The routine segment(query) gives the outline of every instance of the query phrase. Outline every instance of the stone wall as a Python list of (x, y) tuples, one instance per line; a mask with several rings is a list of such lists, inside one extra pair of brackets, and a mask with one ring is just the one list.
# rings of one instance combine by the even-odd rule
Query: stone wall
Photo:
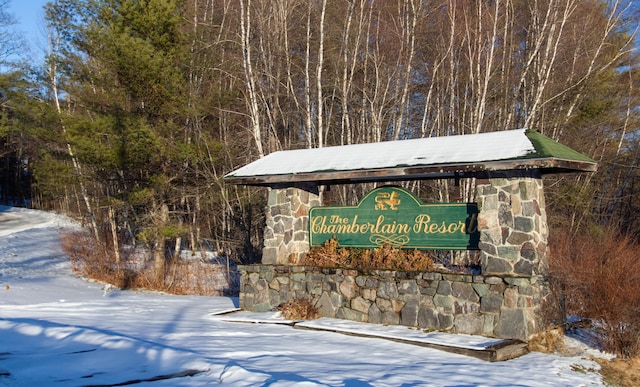
[(471, 275), (433, 272), (425, 273), (410, 273), (380, 270), (364, 273), (352, 270), (294, 266), (309, 249), (308, 214), (311, 207), (321, 205), (316, 186), (306, 187), (271, 189), (269, 194), (262, 265), (241, 267), (240, 307), (254, 311), (274, 310), (277, 306), (301, 297), (314, 300), (322, 316), (374, 323), (397, 324), (421, 328), (526, 340), (541, 329), (540, 306), (546, 295), (546, 257), (548, 232), (542, 180), (539, 170), (524, 170), (504, 172), (488, 172), (487, 179), (477, 179), (477, 189), (479, 243), (482, 275)]
[(514, 338), (526, 340), (539, 330), (535, 317), (545, 286), (535, 277), (528, 278), (504, 276), (488, 276), (432, 272), (427, 273), (401, 272), (380, 270), (364, 272), (353, 270), (281, 265), (251, 265), (240, 267), (241, 275), (240, 305), (245, 309), (256, 311), (269, 311), (284, 303), (300, 298), (310, 299), (315, 304), (322, 316), (372, 323), (400, 325), (432, 330), (439, 330), (504, 338)]
[(320, 200), (317, 191), (312, 187), (305, 189), (291, 187), (282, 189), (270, 189), (268, 199), (266, 215), (266, 223), (264, 235), (264, 242), (262, 264), (293, 264), (297, 263), (301, 255), (309, 251), (309, 234), (308, 229), (309, 225), (308, 214), (311, 207), (320, 205)]
[(504, 173), (492, 172), (491, 178), (477, 181), (477, 201), (479, 210), (478, 227), (480, 234), (481, 265), (483, 275), (529, 276), (545, 274), (548, 230), (542, 179), (539, 170)]

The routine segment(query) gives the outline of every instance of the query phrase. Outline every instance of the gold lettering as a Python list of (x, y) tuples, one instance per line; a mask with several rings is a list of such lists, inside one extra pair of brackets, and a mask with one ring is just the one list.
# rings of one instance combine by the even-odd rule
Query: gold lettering
[(357, 223), (358, 215), (355, 215), (352, 222), (350, 230), (350, 233), (358, 233), (360, 228), (361, 228)]
[(380, 229), (380, 228), (384, 221), (384, 215), (380, 215), (377, 220), (374, 231), (372, 232), (378, 233), (382, 233), (382, 231)]
[[(430, 214), (425, 212), (416, 215), (412, 223), (401, 223), (399, 219), (394, 220), (395, 216), (379, 215), (370, 221), (365, 215), (365, 220), (359, 219), (360, 214), (352, 213), (340, 215), (318, 215), (311, 218), (310, 223), (310, 232), (314, 234), (355, 235), (368, 236), (368, 234), (378, 234), (390, 236), (395, 235), (405, 235), (412, 238), (411, 234), (423, 234), (422, 239), (439, 238), (437, 236), (467, 234), (477, 232), (477, 220), (478, 214), (469, 214), (466, 220), (439, 220), (432, 218)], [(427, 212), (428, 209), (421, 209)]]
[(420, 214), (416, 216), (415, 221), (413, 228), (414, 233), (418, 233), (422, 232), (424, 226), (424, 232), (427, 233), (427, 226), (430, 221), (431, 220), (429, 215), (427, 214)]
[(326, 216), (317, 216), (312, 219), (311, 225), (311, 229), (312, 233), (319, 234), (324, 233), (323, 229), (326, 227), (324, 224), (326, 221)]
[(363, 226), (362, 234), (363, 233), (371, 233), (374, 228), (375, 227), (373, 223), (368, 223)]
[(398, 227), (397, 233), (402, 234), (409, 234), (411, 230), (411, 227), (407, 224), (399, 224)]
[[(447, 223), (445, 220), (440, 223), (431, 223), (431, 219), (430, 215), (426, 214), (420, 214), (416, 216), (414, 225), (413, 226), (413, 233), (436, 234), (453, 234), (457, 232), (465, 233), (465, 226), (464, 222), (458, 221), (460, 222)], [(408, 228), (406, 232), (409, 232)]]

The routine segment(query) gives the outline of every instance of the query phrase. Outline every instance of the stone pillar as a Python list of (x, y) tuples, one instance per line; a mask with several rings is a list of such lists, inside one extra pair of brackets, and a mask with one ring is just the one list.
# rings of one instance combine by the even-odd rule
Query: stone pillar
[(303, 254), (309, 251), (309, 225), (308, 214), (311, 207), (320, 205), (320, 199), (317, 186), (276, 189), (270, 189), (267, 206), (262, 263), (266, 265), (283, 264), (296, 264)]
[(498, 172), (490, 172), (488, 179), (477, 180), (477, 199), (480, 212), (478, 218), (478, 228), (480, 232), (480, 242), (482, 274), (486, 276), (490, 275), (524, 277), (543, 276), (546, 272), (546, 260), (548, 229), (541, 173), (537, 170)]
[[(547, 249), (548, 229), (542, 178), (539, 170), (527, 170), (523, 171), (490, 172), (487, 179), (477, 181), (477, 200), (480, 212), (478, 216), (478, 228), (480, 232), (481, 267), (484, 278), (501, 278), (509, 283), (502, 296), (495, 299), (500, 307), (495, 315), (493, 335), (499, 337), (514, 337), (526, 340), (543, 329), (541, 306), (548, 291), (545, 279), (547, 263)], [(499, 283), (490, 287), (505, 287)]]

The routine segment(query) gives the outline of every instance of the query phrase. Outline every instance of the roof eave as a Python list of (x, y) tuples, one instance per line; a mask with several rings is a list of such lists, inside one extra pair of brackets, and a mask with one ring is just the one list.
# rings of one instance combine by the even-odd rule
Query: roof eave
[(539, 169), (543, 173), (595, 172), (598, 165), (594, 162), (580, 161), (557, 158), (533, 158), (529, 159), (504, 160), (474, 163), (433, 165), (425, 166), (408, 166), (363, 170), (324, 171), (278, 175), (239, 176), (228, 175), (224, 177), (225, 182), (239, 185), (270, 186), (293, 185), (297, 183), (336, 184), (354, 182), (368, 182), (402, 180), (450, 178), (455, 177), (482, 177), (485, 172), (492, 171), (500, 171), (534, 169)]

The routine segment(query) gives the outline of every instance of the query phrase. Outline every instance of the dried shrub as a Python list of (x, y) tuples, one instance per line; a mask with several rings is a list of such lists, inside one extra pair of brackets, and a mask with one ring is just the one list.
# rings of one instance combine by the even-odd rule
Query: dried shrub
[(324, 242), (321, 246), (312, 248), (304, 257), (301, 261), (301, 264), (325, 267), (349, 267), (352, 260), (352, 253), (351, 249), (340, 248), (337, 239), (333, 238)]
[(603, 349), (625, 359), (640, 355), (640, 279), (640, 261), (637, 256), (639, 245), (627, 237), (620, 237), (614, 231), (599, 231), (575, 236), (561, 235), (554, 238), (551, 243), (551, 255), (549, 261), (550, 280), (556, 293), (555, 298), (565, 302), (566, 314), (589, 318), (594, 322), (593, 327), (598, 330), (600, 343)]
[(87, 278), (102, 282), (109, 283), (119, 288), (126, 288), (128, 283), (132, 281), (135, 274), (124, 269), (116, 261), (115, 254), (97, 242), (92, 236), (85, 232), (70, 232), (61, 235), (61, 246), (63, 250), (68, 256), (73, 270)]
[(334, 237), (324, 242), (321, 246), (313, 248), (309, 251), (299, 264), (324, 267), (336, 267), (352, 269), (382, 269), (404, 271), (419, 271), (421, 272), (433, 270), (435, 266), (432, 258), (428, 252), (416, 250), (406, 250), (395, 248), (387, 244), (374, 249), (359, 249), (343, 248), (339, 247), (338, 242)]
[(530, 351), (545, 353), (550, 353), (563, 352), (566, 348), (563, 338), (564, 334), (560, 327), (555, 329), (551, 329), (537, 334), (528, 341), (528, 347)]
[(145, 289), (183, 295), (207, 295), (211, 296), (234, 295), (239, 294), (239, 275), (237, 271), (227, 270), (224, 265), (207, 262), (198, 259), (188, 260), (177, 258), (168, 259), (165, 263), (164, 275), (158, 277), (155, 272), (151, 256), (143, 254), (130, 254), (117, 261), (114, 252), (96, 241), (92, 236), (85, 232), (74, 232), (61, 235), (61, 246), (68, 256), (73, 270), (86, 278), (109, 284), (122, 289)]
[(315, 319), (319, 317), (319, 312), (315, 305), (311, 303), (308, 299), (304, 298), (297, 298), (287, 303), (283, 304), (276, 308), (277, 311), (281, 312), (283, 317), (288, 320), (310, 320)]

